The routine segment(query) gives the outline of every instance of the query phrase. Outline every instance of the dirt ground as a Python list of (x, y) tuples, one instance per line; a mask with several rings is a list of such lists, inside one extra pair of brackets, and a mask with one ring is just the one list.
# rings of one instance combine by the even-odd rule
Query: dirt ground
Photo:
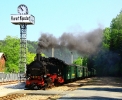
[[(81, 100), (90, 100), (88, 99), (93, 100), (122, 100), (122, 78), (120, 77), (92, 77), (94, 78), (89, 78), (83, 81), (77, 81), (74, 85), (74, 86), (78, 86), (79, 84), (79, 87), (75, 90), (58, 99), (59, 100), (78, 100), (76, 99)], [(73, 87), (73, 82), (72, 84), (71, 82), (72, 85), (68, 85), (72, 87)]]
[(102, 85), (100, 86), (104, 85), (102, 86), (108, 85), (120, 87), (122, 87), (122, 77), (94, 77), (91, 79), (87, 81), (89, 82), (80, 83), (83, 85)]
[(91, 77), (93, 78), (88, 78), (81, 80), (79, 80), (75, 82), (67, 84), (64, 86), (73, 87), (77, 87), (78, 88), (79, 87), (86, 86), (95, 85), (93, 86), (97, 85), (104, 86), (110, 85), (108, 86), (113, 86), (122, 87), (122, 77)]

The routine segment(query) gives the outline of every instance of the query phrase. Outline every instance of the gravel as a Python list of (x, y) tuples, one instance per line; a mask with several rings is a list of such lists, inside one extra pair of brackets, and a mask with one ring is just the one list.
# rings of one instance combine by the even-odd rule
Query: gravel
[(48, 95), (49, 96), (41, 95), (28, 95), (24, 97), (21, 97), (13, 100), (42, 100), (53, 99), (60, 98), (58, 96), (54, 96)]
[(24, 83), (16, 83), (16, 84), (2, 85), (0, 87), (0, 97), (4, 96), (10, 93), (15, 92), (22, 90), (24, 90)]

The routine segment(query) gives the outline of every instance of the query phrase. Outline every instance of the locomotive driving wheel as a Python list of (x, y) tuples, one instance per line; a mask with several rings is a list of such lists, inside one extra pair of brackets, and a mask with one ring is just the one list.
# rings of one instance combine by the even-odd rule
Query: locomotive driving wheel
[(54, 85), (54, 83), (53, 83), (51, 78), (49, 77), (45, 79), (45, 83), (44, 90), (49, 89), (47, 88), (52, 88)]

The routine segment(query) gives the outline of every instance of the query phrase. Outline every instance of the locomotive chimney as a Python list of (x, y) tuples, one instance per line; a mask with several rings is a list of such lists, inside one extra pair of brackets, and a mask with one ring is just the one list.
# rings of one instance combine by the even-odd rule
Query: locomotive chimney
[(40, 60), (40, 54), (38, 52), (36, 55), (36, 58), (39, 62)]
[(52, 48), (52, 57), (54, 57), (54, 48)]

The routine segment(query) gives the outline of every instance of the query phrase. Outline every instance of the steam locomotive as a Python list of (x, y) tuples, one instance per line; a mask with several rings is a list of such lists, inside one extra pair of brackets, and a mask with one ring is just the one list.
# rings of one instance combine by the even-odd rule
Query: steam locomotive
[(26, 71), (26, 83), (25, 88), (32, 89), (45, 89), (51, 87), (55, 85), (55, 86), (59, 85), (76, 80), (88, 77), (95, 76), (96, 72), (97, 71), (93, 68), (89, 71), (87, 67), (85, 66), (79, 66), (71, 64), (70, 65), (59, 59), (54, 57), (44, 58), (46, 57), (41, 57), (40, 54), (36, 54), (35, 60), (28, 65), (27, 64)]

